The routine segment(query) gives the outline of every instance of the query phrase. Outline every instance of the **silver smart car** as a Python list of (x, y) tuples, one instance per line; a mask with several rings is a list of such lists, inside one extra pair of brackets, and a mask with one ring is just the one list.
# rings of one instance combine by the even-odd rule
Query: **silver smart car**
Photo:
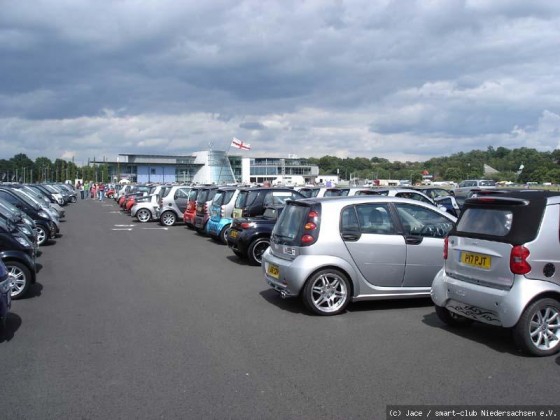
[(519, 348), (530, 355), (543, 356), (554, 354), (560, 350), (560, 271), (556, 271), (560, 266), (560, 192), (532, 191), (517, 191), (468, 199), (458, 222), (447, 238), (444, 252), (445, 264), (434, 280), (431, 293), (437, 314), (442, 321), (451, 326), (462, 326), (474, 321), (513, 329), (514, 338)]
[(402, 198), (381, 196), (356, 196), (352, 197), (317, 198), (303, 199), (288, 202), (273, 230), (269, 248), (265, 251), (262, 261), (263, 272), (266, 282), (284, 297), (301, 297), (308, 309), (319, 315), (334, 315), (343, 312), (350, 301), (399, 298), (429, 297), (432, 280), (443, 264), (443, 245), (444, 239), (456, 221), (455, 217), (427, 203)]

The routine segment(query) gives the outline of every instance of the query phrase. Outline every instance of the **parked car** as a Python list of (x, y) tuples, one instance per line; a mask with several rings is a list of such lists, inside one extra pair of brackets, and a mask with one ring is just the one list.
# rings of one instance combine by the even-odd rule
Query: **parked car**
[(338, 196), (344, 196), (348, 195), (350, 188), (326, 187), (314, 186), (309, 187), (302, 187), (297, 189), (298, 192), (307, 198), (321, 197)]
[(453, 191), (445, 188), (424, 186), (425, 187), (419, 187), (413, 188), (421, 192), (433, 200), (439, 205), (445, 207), (447, 212), (448, 212), (456, 217), (458, 217), (460, 213), (460, 207), (457, 202), (454, 195)]
[(512, 329), (515, 341), (520, 349), (527, 354), (538, 356), (550, 355), (560, 351), (560, 273), (557, 269), (560, 265), (560, 192), (533, 191), (512, 191), (507, 194), (489, 195), (466, 200), (463, 211), (456, 226), (450, 233), (444, 248), (444, 268), (435, 276), (431, 294), (439, 319), (451, 326), (466, 325), (474, 321)]
[(305, 198), (302, 194), (290, 188), (266, 187), (260, 187), (256, 188), (245, 188), (240, 190), (234, 205), (233, 218), (246, 217), (252, 217), (262, 215), (266, 207), (272, 206), (278, 204), (284, 204), (288, 200), (295, 200)]
[(8, 271), (5, 265), (0, 261), (0, 317), (1, 327), (4, 328), (7, 315), (8, 315), (11, 307), (12, 278), (9, 276)]
[(216, 192), (210, 208), (210, 217), (207, 223), (207, 232), (210, 237), (227, 245), (227, 234), (231, 225), (233, 220), (232, 216), (235, 202), (240, 191), (241, 190), (235, 187), (220, 187)]
[(4, 219), (12, 225), (16, 227), (22, 233), (31, 241), (35, 248), (37, 247), (37, 234), (35, 230), (35, 223), (31, 219), (18, 209), (14, 207), (10, 204), (4, 200), (0, 199), (0, 218)]
[(480, 179), (476, 180), (467, 180), (461, 181), (458, 185), (458, 187), (453, 190), (454, 195), (458, 201), (459, 205), (462, 206), (463, 201), (467, 198), (469, 194), (472, 190), (488, 189), (496, 188), (496, 182), (492, 180)]
[(183, 220), (189, 229), (194, 229), (194, 221), (196, 214), (196, 203), (198, 195), (200, 191), (203, 187), (199, 186), (193, 186), (189, 191), (187, 202), (185, 209), (183, 213)]
[(56, 236), (57, 229), (55, 223), (48, 214), (37, 205), (18, 196), (12, 189), (0, 188), (0, 198), (8, 202), (27, 214), (34, 222), (36, 224), (37, 242), (40, 247), (52, 238)]
[(206, 226), (210, 216), (210, 207), (214, 197), (218, 189), (218, 186), (210, 186), (201, 188), (198, 194), (196, 202), (196, 211), (194, 221), (194, 227), (198, 234), (203, 234), (206, 230)]
[(306, 307), (312, 312), (322, 315), (334, 315), (343, 312), (351, 301), (402, 298), (428, 297), (433, 278), (443, 264), (442, 250), (444, 239), (456, 221), (455, 217), (425, 202), (386, 196), (357, 196), (353, 197), (303, 199), (288, 202), (273, 230), (269, 246), (262, 256), (262, 269), (266, 282), (284, 297), (301, 297)]
[(34, 244), (14, 225), (7, 219), (0, 218), (0, 258), (5, 265), (12, 280), (12, 286), (11, 299), (17, 299), (22, 298), (27, 292), (30, 286), (35, 280), (36, 267), (35, 264), (35, 251)]
[(233, 222), (227, 234), (227, 244), (232, 250), (234, 254), (243, 259), (247, 259), (250, 265), (261, 266), (262, 256), (265, 250), (269, 247), (271, 233), (285, 205), (278, 205), (271, 207), (267, 207), (261, 216), (233, 219)]
[(182, 220), (182, 216), (185, 210), (188, 198), (190, 187), (186, 186), (173, 186), (160, 197), (159, 206), (156, 210), (156, 216), (159, 220), (161, 225), (168, 226), (173, 226), (177, 221)]
[(56, 195), (52, 193), (47, 189), (43, 186), (39, 184), (28, 184), (23, 188), (34, 190), (40, 195), (41, 195), (44, 200), (49, 202), (51, 206), (55, 208), (59, 214), (61, 220), (65, 218), (65, 211), (63, 207), (59, 204), (59, 200), (54, 196)]
[(131, 216), (136, 217), (139, 222), (144, 223), (157, 219), (156, 215), (156, 211), (159, 207), (159, 203), (160, 197), (166, 193), (171, 187), (170, 185), (159, 185), (149, 195), (137, 198), (135, 203), (130, 210)]

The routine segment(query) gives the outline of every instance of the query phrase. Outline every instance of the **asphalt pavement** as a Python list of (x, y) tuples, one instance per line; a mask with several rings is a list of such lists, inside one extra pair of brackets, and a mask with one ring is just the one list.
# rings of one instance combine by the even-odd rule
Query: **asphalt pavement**
[(384, 419), (387, 404), (556, 405), (560, 379), (560, 357), (535, 358), (519, 355), (507, 330), (478, 324), (463, 330), (449, 330), (437, 318), (429, 300), (365, 302), (350, 305), (348, 312), (335, 318), (309, 315), (298, 300), (283, 300), (264, 283), (260, 267), (249, 267), (225, 247), (180, 225), (164, 228), (156, 223), (141, 224), (122, 214), (114, 201), (80, 200), (67, 208), (61, 237), (41, 249), (39, 277), (28, 298), (13, 302), (12, 311), (0, 342), (0, 411), (5, 419), (320, 419)]

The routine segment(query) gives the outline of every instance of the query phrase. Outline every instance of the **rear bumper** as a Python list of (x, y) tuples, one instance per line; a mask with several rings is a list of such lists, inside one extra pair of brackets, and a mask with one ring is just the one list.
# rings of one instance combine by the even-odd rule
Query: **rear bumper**
[(455, 279), (447, 275), (443, 268), (434, 279), (431, 291), (431, 297), (436, 306), (445, 307), (450, 311), (474, 320), (484, 323), (509, 328), (515, 326), (528, 304), (539, 295), (549, 292), (560, 293), (560, 286), (547, 281), (527, 279), (523, 276), (516, 276), (511, 289), (507, 290), (478, 285)]

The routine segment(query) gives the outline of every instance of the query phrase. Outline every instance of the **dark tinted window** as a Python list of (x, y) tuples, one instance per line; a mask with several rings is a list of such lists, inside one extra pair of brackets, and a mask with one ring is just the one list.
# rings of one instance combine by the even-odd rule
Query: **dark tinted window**
[(310, 208), (308, 206), (294, 205), (287, 205), (281, 214), (274, 228), (275, 239), (277, 243), (290, 244), (299, 243), (299, 233), (307, 219)]
[(385, 234), (395, 234), (396, 230), (388, 209), (387, 205), (383, 204), (364, 204), (356, 206), (356, 211), (359, 223), (360, 229), (362, 233)]
[(225, 190), (225, 195), (223, 200), (223, 204), (228, 204), (231, 200), (234, 195), (235, 191), (236, 190), (227, 190), (226, 192)]
[(236, 208), (243, 208), (245, 205), (249, 192), (247, 191), (240, 191), (240, 192), (236, 200), (235, 205)]

